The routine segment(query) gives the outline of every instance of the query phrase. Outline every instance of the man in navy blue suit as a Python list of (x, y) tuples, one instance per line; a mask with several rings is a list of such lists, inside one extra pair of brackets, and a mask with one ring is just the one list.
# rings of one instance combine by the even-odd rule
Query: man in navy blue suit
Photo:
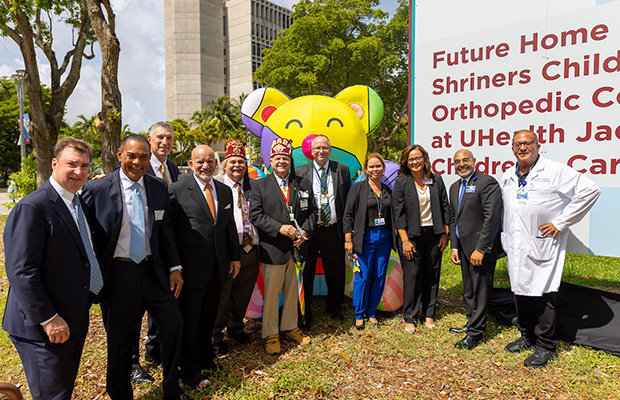
[(149, 144), (145, 138), (131, 134), (122, 139), (117, 155), (121, 164), (121, 168), (102, 179), (89, 181), (83, 191), (83, 197), (102, 229), (97, 245), (101, 255), (101, 263), (106, 269), (106, 289), (102, 296), (102, 313), (108, 341), (107, 390), (112, 399), (132, 399), (133, 395), (130, 381), (132, 345), (144, 308), (148, 311), (159, 329), (158, 338), (161, 344), (164, 399), (187, 399), (178, 384), (178, 360), (182, 329), (182, 318), (176, 299), (180, 293), (183, 282), (174, 236), (168, 217), (169, 200), (167, 186), (163, 180), (146, 174), (149, 165), (150, 153)]
[(70, 399), (89, 325), (89, 308), (102, 289), (103, 281), (101, 271), (93, 250), (90, 221), (86, 220), (84, 210), (85, 206), (76, 193), (88, 178), (92, 150), (91, 145), (69, 136), (59, 141), (55, 147), (51, 178), (38, 189), (20, 201), (10, 214), (5, 227), (4, 240), (6, 271), (10, 286), (3, 323), (22, 360), (30, 391), (34, 399)]

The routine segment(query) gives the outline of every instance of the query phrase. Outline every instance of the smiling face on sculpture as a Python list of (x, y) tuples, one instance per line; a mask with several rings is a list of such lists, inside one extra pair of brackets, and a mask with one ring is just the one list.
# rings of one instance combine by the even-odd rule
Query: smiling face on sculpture
[(378, 126), (383, 116), (383, 104), (376, 92), (365, 86), (354, 86), (345, 89), (333, 98), (315, 95), (304, 96), (291, 100), (281, 91), (271, 88), (263, 88), (253, 91), (242, 104), (242, 118), (249, 131), (261, 139), (262, 156), (264, 160), (269, 159), (269, 150), (273, 141), (278, 137), (283, 137), (292, 141), (295, 167), (312, 162), (311, 140), (317, 135), (325, 135), (330, 139), (332, 152), (330, 159), (346, 164), (353, 175), (360, 169), (366, 154), (367, 146), (366, 136)]

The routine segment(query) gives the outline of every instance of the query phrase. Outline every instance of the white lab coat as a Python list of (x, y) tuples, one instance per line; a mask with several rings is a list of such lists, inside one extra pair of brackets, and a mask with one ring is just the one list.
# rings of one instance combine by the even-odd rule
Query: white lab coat
[[(593, 206), (600, 194), (600, 188), (588, 177), (563, 164), (540, 157), (529, 173), (522, 191), (527, 193), (527, 199), (517, 199), (519, 187), (518, 178), (513, 168), (505, 172), (501, 181), (504, 208), (501, 241), (507, 256), (508, 271), (512, 290), (516, 295), (531, 296), (540, 296), (544, 293), (557, 292), (561, 281), (568, 235), (568, 227), (580, 221)], [(539, 227), (551, 222), (560, 232), (556, 238), (542, 237)]]

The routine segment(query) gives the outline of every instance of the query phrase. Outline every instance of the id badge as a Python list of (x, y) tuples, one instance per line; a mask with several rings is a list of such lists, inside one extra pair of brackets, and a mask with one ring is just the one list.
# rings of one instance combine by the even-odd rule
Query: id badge
[(320, 197), (320, 205), (327, 205), (329, 202), (328, 197), (327, 195), (323, 195), (321, 196)]
[(431, 185), (433, 184), (433, 180), (431, 179), (423, 179), (422, 182), (422, 184), (427, 185)]
[(522, 203), (526, 202), (528, 199), (528, 194), (527, 192), (517, 191), (517, 200)]
[(385, 224), (385, 218), (381, 217), (383, 218), (375, 218), (374, 220), (375, 226), (384, 226)]
[(251, 244), (247, 244), (243, 249), (245, 253), (249, 253), (252, 249), (252, 245)]
[(300, 199), (300, 207), (302, 210), (302, 211), (307, 209), (308, 207), (308, 199)]
[(465, 193), (474, 193), (476, 188), (476, 186), (474, 185), (470, 186), (466, 186)]

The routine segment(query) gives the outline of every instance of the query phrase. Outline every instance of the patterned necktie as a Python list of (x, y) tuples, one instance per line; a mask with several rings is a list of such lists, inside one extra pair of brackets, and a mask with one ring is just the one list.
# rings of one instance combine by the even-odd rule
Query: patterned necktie
[[(467, 184), (467, 180), (466, 179), (462, 179), (460, 191), (459, 196), (457, 212), (460, 211), (461, 205), (461, 201)], [(457, 218), (456, 227), (456, 233), (457, 237), (461, 237), (459, 235), (458, 224), (458, 220)]]
[(144, 202), (140, 192), (138, 183), (134, 183), (132, 186), (132, 212), (130, 218), (131, 227), (130, 242), (130, 258), (137, 264), (143, 261), (146, 257), (146, 234), (145, 225)]
[(79, 199), (79, 197), (76, 193), (73, 200), (73, 204), (77, 219), (80, 236), (88, 258), (90, 266), (90, 286), (89, 284), (90, 291), (96, 295), (100, 292), (103, 286), (103, 280), (99, 264), (96, 258), (88, 236), (87, 229), (83, 212)]
[(170, 182), (167, 176), (165, 166), (163, 162), (160, 167), (161, 175), (162, 179), (166, 181), (169, 185), (170, 183)]
[(328, 199), (328, 195), (327, 174), (325, 168), (321, 166), (320, 171), (320, 189), (321, 221), (323, 225), (327, 225), (331, 218), (331, 211)]
[(288, 204), (289, 197), (288, 192), (288, 188), (286, 180), (281, 180), (280, 183), (280, 187), (285, 200), (285, 203)]
[(243, 236), (242, 247), (249, 245), (251, 245), (253, 241), (253, 237), (251, 225), (249, 218), (249, 204), (245, 195), (242, 190), (239, 182), (236, 182), (234, 186), (237, 188), (238, 196), (238, 202), (237, 207), (241, 210), (242, 216), (243, 232)]
[(214, 222), (216, 220), (216, 216), (215, 205), (213, 196), (212, 191), (212, 187), (210, 183), (207, 183), (205, 187), (205, 196)]

